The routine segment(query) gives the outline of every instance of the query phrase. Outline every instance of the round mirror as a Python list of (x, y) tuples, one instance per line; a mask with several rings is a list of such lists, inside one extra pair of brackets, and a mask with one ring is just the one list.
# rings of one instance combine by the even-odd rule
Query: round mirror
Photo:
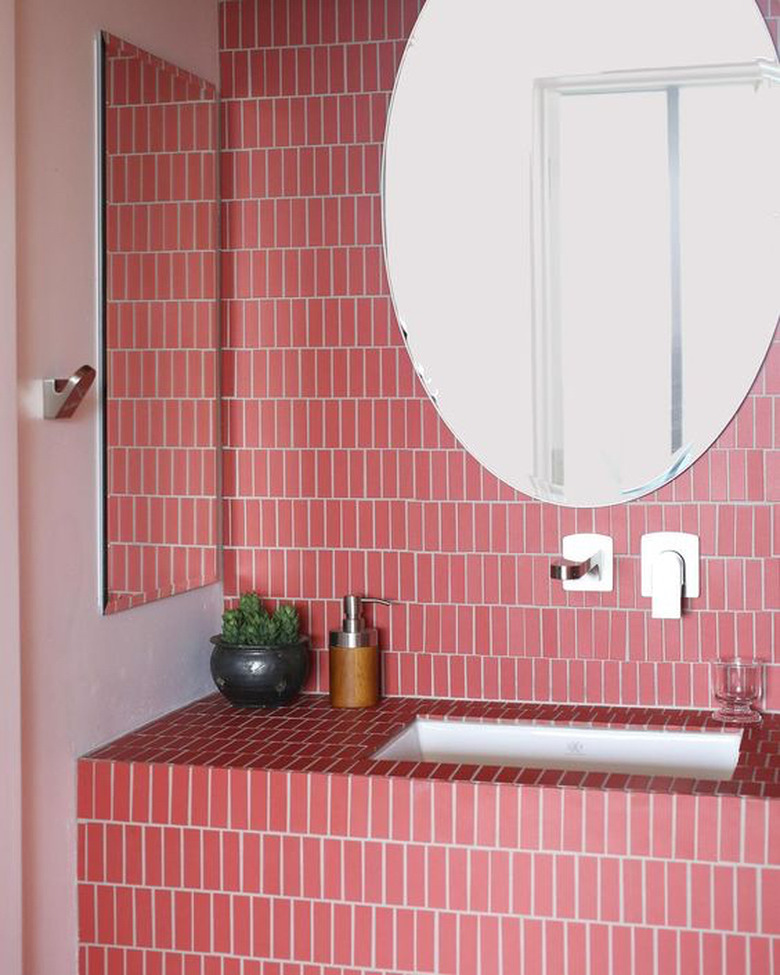
[(386, 259), (396, 312), (416, 368), (447, 426), (480, 463), (518, 490), (545, 501), (580, 506), (616, 504), (655, 490), (692, 464), (727, 425), (755, 379), (777, 323), (780, 233), (780, 72), (771, 40), (755, 0), (657, 0), (649, 6), (627, 0), (485, 1), (475, 10), (472, 0), (427, 0), (406, 50), (394, 91), (385, 144), (383, 195)]

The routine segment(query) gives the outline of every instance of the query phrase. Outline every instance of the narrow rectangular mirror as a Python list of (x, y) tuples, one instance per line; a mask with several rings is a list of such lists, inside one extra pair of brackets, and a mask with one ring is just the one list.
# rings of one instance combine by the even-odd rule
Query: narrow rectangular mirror
[(218, 578), (218, 165), (218, 104), (215, 86), (106, 32), (100, 37), (99, 112), (101, 123), (101, 322), (103, 386), (102, 460), (103, 464), (103, 557), (102, 606), (107, 614), (215, 582)]

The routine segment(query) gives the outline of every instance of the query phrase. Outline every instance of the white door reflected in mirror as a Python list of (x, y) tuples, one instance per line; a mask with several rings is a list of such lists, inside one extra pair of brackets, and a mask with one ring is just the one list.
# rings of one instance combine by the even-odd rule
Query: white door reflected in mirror
[(643, 12), (641, 32), (626, 15), (635, 5), (615, 0), (557, 4), (554, 19), (543, 3), (488, 2), (474, 38), (473, 8), (461, 0), (428, 0), (412, 37), (396, 85), (386, 141), (383, 194), (386, 254), (395, 305), (414, 363), (427, 380), (441, 415), (461, 442), (489, 469), (522, 492), (559, 504), (589, 506), (619, 503), (655, 490), (691, 464), (717, 437), (745, 396), (768, 349), (780, 304), (774, 279), (780, 253), (780, 74), (767, 30), (752, 0), (728, 0), (714, 13), (699, 0), (663, 0)]

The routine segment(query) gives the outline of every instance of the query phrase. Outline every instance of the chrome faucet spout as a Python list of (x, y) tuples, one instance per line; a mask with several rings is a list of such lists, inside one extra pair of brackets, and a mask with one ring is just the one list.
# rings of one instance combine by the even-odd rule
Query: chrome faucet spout
[(582, 578), (591, 572), (595, 572), (598, 576), (600, 573), (600, 563), (597, 553), (589, 558), (580, 562), (568, 559), (560, 559), (551, 563), (550, 570), (550, 578), (557, 580), (574, 580)]
[(591, 533), (564, 536), (562, 540), (562, 556), (550, 561), (550, 578), (561, 582), (564, 590), (606, 592), (611, 591), (613, 583), (613, 542), (609, 536)]

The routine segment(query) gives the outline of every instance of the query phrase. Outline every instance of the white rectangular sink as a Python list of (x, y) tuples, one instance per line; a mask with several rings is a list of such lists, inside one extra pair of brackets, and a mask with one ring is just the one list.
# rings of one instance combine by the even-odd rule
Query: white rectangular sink
[(438, 720), (418, 717), (372, 756), (376, 760), (524, 767), (722, 780), (731, 778), (737, 764), (742, 734), (741, 730), (708, 732), (696, 730), (681, 731), (564, 725), (548, 725), (523, 722)]

